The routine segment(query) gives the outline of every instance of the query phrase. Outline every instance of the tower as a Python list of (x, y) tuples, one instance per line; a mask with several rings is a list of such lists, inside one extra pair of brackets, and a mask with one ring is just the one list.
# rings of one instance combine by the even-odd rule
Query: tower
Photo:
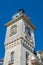
[(32, 63), (30, 61), (32, 60), (30, 60), (32, 55), (34, 51), (35, 43), (34, 36), (34, 32), (35, 28), (31, 22), (29, 17), (24, 13), (24, 10), (20, 9), (22, 10), (18, 10), (20, 11), (13, 16), (11, 21), (4, 25), (7, 27), (7, 28), (5, 40), (5, 51), (4, 64), (2, 65), (29, 65)]

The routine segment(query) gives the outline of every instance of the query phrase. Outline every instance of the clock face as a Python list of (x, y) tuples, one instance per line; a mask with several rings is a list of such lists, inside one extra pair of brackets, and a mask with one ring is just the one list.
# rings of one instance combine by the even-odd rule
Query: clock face
[(10, 36), (15, 35), (17, 32), (17, 25), (13, 25), (10, 30)]

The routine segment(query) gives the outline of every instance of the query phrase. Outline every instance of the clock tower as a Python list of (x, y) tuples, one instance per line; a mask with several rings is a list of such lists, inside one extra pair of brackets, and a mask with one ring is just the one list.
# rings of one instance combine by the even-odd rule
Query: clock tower
[(4, 25), (7, 27), (6, 35), (5, 40), (4, 46), (5, 44), (5, 51), (4, 64), (2, 65), (30, 65), (31, 64), (30, 60), (31, 62), (31, 56), (33, 55), (34, 51), (35, 43), (34, 36), (34, 32), (35, 28), (31, 22), (30, 19), (25, 13), (23, 9), (20, 9), (22, 10), (18, 10), (20, 11), (18, 12), (13, 16), (11, 21)]

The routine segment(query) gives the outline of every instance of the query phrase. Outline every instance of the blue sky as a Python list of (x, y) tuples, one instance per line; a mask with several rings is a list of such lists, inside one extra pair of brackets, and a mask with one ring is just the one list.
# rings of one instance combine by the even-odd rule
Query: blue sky
[(0, 59), (4, 57), (5, 50), (4, 45), (5, 36), (6, 32), (6, 27), (4, 27), (4, 24), (8, 22), (10, 20), (11, 20), (13, 14), (15, 14), (19, 9), (23, 8), (24, 9), (26, 14), (29, 16), (30, 16), (31, 21), (36, 27), (36, 29), (34, 33), (35, 33), (35, 43), (36, 45), (35, 50), (43, 50), (43, 0), (0, 0)]

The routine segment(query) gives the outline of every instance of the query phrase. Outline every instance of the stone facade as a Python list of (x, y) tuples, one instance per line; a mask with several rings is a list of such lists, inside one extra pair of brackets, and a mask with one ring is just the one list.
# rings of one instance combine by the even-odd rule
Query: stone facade
[(33, 24), (31, 22), (29, 17), (25, 14), (23, 10), (20, 10), (18, 13), (13, 16), (11, 21), (4, 25), (7, 27), (6, 35), (5, 40), (4, 46), (5, 44), (5, 52), (4, 61), (3, 65), (33, 65), (31, 64), (35, 65), (38, 64), (39, 65), (43, 64), (43, 52), (40, 52), (40, 51), (35, 54), (34, 51), (35, 43), (34, 34), (35, 26), (33, 26)]

